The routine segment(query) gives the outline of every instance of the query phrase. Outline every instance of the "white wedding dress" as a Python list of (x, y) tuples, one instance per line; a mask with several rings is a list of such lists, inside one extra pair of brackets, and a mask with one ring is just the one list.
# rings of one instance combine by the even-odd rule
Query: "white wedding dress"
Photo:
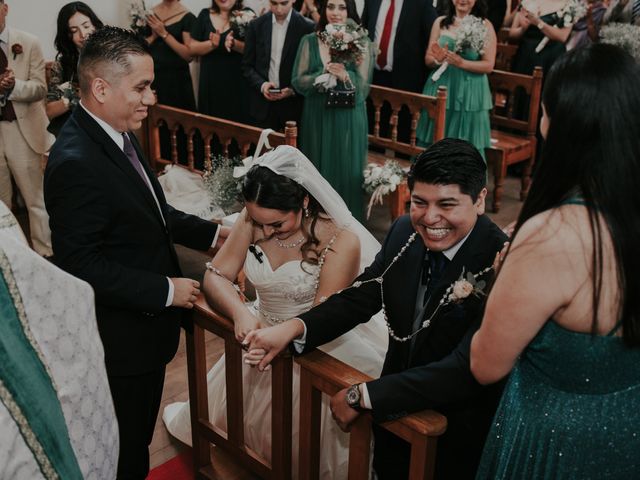
[[(266, 255), (262, 254), (262, 264), (249, 252), (244, 267), (246, 276), (256, 288), (257, 299), (253, 307), (263, 323), (273, 324), (296, 316), (310, 309), (316, 294), (316, 282), (321, 267), (305, 264), (303, 269), (299, 260), (290, 261), (273, 270)], [(388, 337), (383, 321), (377, 317), (320, 348), (327, 353), (375, 378), (379, 377), (387, 347)], [(244, 390), (245, 440), (247, 445), (265, 459), (271, 459), (271, 372), (260, 372), (243, 364)], [(331, 417), (328, 407), (328, 397), (324, 397), (321, 427), (321, 450), (320, 479), (347, 479), (349, 435), (341, 431)], [(226, 409), (225, 360), (224, 355), (207, 374), (210, 422), (226, 431)], [(190, 414), (188, 402), (171, 404), (164, 409), (163, 419), (169, 432), (184, 443), (191, 444)], [(292, 472), (295, 479), (298, 475), (299, 381), (299, 367), (294, 363), (293, 384), (293, 433)]]

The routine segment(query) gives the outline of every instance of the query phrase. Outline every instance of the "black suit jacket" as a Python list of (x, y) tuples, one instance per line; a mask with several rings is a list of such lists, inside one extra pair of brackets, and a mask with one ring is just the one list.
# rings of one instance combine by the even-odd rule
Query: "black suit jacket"
[[(421, 93), (428, 74), (428, 70), (425, 64), (425, 54), (433, 23), (437, 16), (431, 0), (404, 0), (397, 27), (393, 53), (394, 60), (391, 75), (392, 80), (390, 86), (393, 88)], [(382, 0), (366, 0), (361, 22), (368, 30), (370, 38), (374, 40), (376, 24)]]
[[(245, 47), (242, 64), (243, 73), (251, 88), (250, 109), (252, 115), (257, 121), (262, 121), (267, 117), (269, 108), (274, 102), (267, 101), (263, 96), (260, 90), (263, 83), (268, 81), (271, 52), (271, 43), (273, 14), (269, 12), (261, 16), (250, 23), (247, 30), (245, 42)], [(284, 42), (279, 72), (280, 88), (291, 87), (292, 70), (301, 38), (314, 30), (314, 24), (293, 9)], [(291, 100), (287, 103), (302, 103), (302, 98), (298, 96), (283, 101)], [(298, 120), (296, 117), (290, 120)]]
[[(448, 430), (439, 442), (436, 469), (439, 478), (464, 478), (473, 476), (498, 398), (496, 388), (482, 388), (470, 373), (469, 357), (471, 336), (479, 327), (483, 312), (484, 299), (471, 296), (459, 304), (452, 304), (440, 309), (428, 328), (419, 333), (412, 348), (410, 341), (403, 343), (390, 339), (381, 378), (367, 383), (374, 419), (378, 422), (389, 421), (425, 409), (437, 409), (448, 417)], [(301, 316), (307, 327), (305, 351), (328, 342), (359, 324), (367, 321), (381, 308), (380, 289), (376, 281), (354, 288), (346, 289)], [(410, 335), (413, 326), (415, 303), (426, 248), (419, 236), (384, 277), (385, 304), (389, 322), (398, 337)], [(462, 271), (476, 273), (491, 265), (506, 239), (505, 234), (485, 216), (480, 216), (467, 239), (447, 266), (426, 307), (425, 319), (432, 315), (448, 286), (458, 279)], [(407, 215), (394, 222), (376, 259), (357, 280), (376, 278), (386, 269), (414, 231)], [(396, 450), (376, 434), (376, 456), (398, 456)], [(398, 459), (381, 462), (377, 457), (376, 465), (387, 464), (397, 469), (401, 463)], [(482, 280), (491, 280), (491, 275), (484, 275)]]
[(56, 263), (69, 273), (88, 282), (94, 288), (98, 325), (105, 352), (107, 372), (111, 375), (130, 375), (146, 373), (159, 369), (171, 360), (177, 348), (180, 324), (184, 310), (165, 306), (169, 288), (167, 277), (180, 277), (181, 273), (173, 242), (205, 251), (211, 244), (217, 227), (213, 224), (176, 210), (168, 205), (157, 179), (144, 160), (135, 136), (130, 136), (162, 209), (162, 217), (153, 196), (125, 155), (107, 134), (83, 108), (76, 108), (72, 116), (62, 129), (50, 153), (44, 180), (45, 203), (49, 214)]

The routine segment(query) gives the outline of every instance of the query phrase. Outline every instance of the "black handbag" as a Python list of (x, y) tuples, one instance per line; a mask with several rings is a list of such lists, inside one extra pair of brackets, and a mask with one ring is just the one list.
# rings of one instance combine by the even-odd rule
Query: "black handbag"
[(349, 80), (345, 84), (345, 88), (334, 88), (326, 91), (325, 106), (329, 108), (355, 108), (356, 92), (355, 88)]

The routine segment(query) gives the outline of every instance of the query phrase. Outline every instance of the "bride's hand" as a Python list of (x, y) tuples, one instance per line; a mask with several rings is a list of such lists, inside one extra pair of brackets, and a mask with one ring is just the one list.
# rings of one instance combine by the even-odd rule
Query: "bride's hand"
[(262, 327), (257, 317), (253, 315), (247, 310), (246, 314), (241, 317), (234, 320), (234, 326), (235, 336), (238, 341), (242, 343), (249, 332), (259, 329)]
[(258, 361), (257, 366), (260, 371), (267, 369), (273, 359), (289, 345), (293, 340), (302, 336), (304, 332), (304, 325), (301, 320), (296, 318), (276, 325), (271, 327), (249, 332), (246, 336), (243, 344), (249, 352), (256, 350), (264, 350), (266, 353), (262, 359)]

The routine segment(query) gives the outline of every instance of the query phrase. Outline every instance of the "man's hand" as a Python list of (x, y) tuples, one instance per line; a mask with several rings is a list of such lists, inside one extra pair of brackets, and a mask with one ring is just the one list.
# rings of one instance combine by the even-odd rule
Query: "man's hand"
[(280, 94), (274, 94), (269, 92), (269, 89), (278, 88), (271, 82), (264, 82), (261, 87), (261, 92), (262, 94), (265, 98), (266, 99), (270, 101), (275, 101), (281, 99), (279, 98)]
[(10, 93), (13, 89), (15, 85), (15, 75), (12, 69), (7, 69), (4, 74), (0, 78), (0, 94), (4, 95)]
[(300, 319), (292, 319), (274, 326), (249, 332), (244, 339), (243, 346), (247, 351), (259, 350), (263, 350), (267, 353), (260, 359), (253, 359), (250, 364), (258, 367), (258, 370), (264, 371), (274, 358), (288, 346), (293, 340), (302, 336), (304, 332), (304, 325)]
[(347, 387), (346, 389), (341, 390), (331, 397), (330, 402), (330, 409), (332, 413), (332, 416), (342, 431), (349, 432), (352, 424), (359, 416), (361, 412), (358, 411), (349, 406), (346, 399)]
[(193, 308), (196, 299), (200, 292), (200, 285), (197, 281), (187, 278), (172, 278), (170, 279), (174, 286), (174, 293), (172, 306), (188, 308), (189, 309)]

